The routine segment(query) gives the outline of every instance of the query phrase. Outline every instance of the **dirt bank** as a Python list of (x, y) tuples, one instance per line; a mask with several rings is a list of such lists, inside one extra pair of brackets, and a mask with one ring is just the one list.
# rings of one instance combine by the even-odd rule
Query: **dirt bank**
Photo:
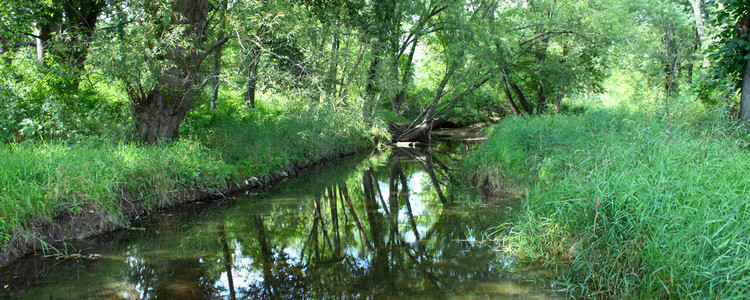
[[(187, 186), (181, 190), (172, 192), (171, 200), (162, 203), (158, 203), (147, 206), (144, 200), (133, 197), (127, 190), (122, 190), (117, 196), (119, 207), (115, 209), (106, 209), (89, 204), (83, 207), (65, 209), (52, 219), (32, 219), (22, 231), (14, 232), (6, 250), (0, 252), (0, 268), (8, 265), (22, 257), (40, 250), (46, 246), (60, 241), (85, 238), (129, 227), (132, 223), (158, 210), (170, 208), (193, 202), (214, 200), (245, 191), (258, 192), (265, 190), (290, 177), (295, 176), (315, 166), (328, 161), (357, 153), (357, 150), (315, 160), (293, 164), (280, 171), (261, 177), (250, 177), (239, 182), (232, 181), (223, 186), (206, 189), (199, 189)], [(115, 210), (118, 214), (107, 213)]]

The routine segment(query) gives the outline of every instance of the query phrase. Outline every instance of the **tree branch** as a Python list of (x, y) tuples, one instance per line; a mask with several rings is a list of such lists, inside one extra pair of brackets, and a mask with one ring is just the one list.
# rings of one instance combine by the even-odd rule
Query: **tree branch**
[(228, 35), (219, 40), (208, 48), (198, 60), (195, 65), (197, 66), (201, 65), (208, 55), (209, 55), (230, 39), (234, 37), (229, 35)]

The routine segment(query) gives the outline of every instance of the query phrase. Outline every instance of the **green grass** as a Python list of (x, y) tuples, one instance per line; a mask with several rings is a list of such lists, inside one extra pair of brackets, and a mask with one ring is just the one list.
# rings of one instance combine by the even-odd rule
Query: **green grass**
[(497, 239), (506, 250), (526, 259), (569, 262), (567, 276), (572, 294), (621, 298), (703, 298), (740, 299), (750, 297), (750, 213), (747, 194), (750, 189), (750, 155), (743, 128), (731, 128), (720, 123), (721, 118), (709, 113), (691, 113), (688, 117), (678, 118), (672, 129), (661, 119), (648, 114), (614, 110), (595, 110), (576, 116), (549, 116), (533, 118), (511, 118), (493, 128), (488, 141), (473, 154), (466, 167), (472, 169), (476, 180), (492, 183), (497, 187), (525, 191), (525, 215), (515, 224), (506, 224)]
[(20, 234), (17, 238), (35, 238), (23, 236), (30, 220), (51, 219), (67, 208), (76, 213), (89, 204), (109, 214), (119, 222), (124, 222), (117, 195), (125, 195), (132, 200), (143, 200), (147, 208), (152, 209), (167, 205), (182, 191), (195, 188), (209, 191), (232, 181), (240, 182), (253, 176), (259, 177), (282, 170), (290, 166), (314, 162), (324, 158), (353, 152), (372, 145), (375, 139), (382, 139), (382, 124), (371, 128), (347, 112), (289, 110), (285, 113), (264, 111), (225, 110), (217, 112), (196, 112), (183, 124), (182, 139), (166, 146), (148, 147), (126, 142), (113, 142), (109, 139), (94, 136), (74, 143), (58, 140), (47, 142), (40, 140), (0, 145), (0, 250), (5, 250), (13, 236)]
[(0, 148), (0, 181), (2, 188), (0, 195), (0, 244), (7, 242), (11, 231), (20, 229), (30, 220), (37, 218), (50, 218), (66, 208), (78, 213), (85, 204), (92, 204), (116, 217), (120, 215), (116, 197), (126, 189), (137, 199), (142, 199), (153, 207), (169, 199), (177, 191), (185, 187), (207, 187), (224, 183), (231, 173), (231, 167), (213, 155), (198, 143), (185, 140), (163, 148), (148, 148), (138, 147), (133, 144), (74, 144), (30, 142), (18, 144), (3, 144)]

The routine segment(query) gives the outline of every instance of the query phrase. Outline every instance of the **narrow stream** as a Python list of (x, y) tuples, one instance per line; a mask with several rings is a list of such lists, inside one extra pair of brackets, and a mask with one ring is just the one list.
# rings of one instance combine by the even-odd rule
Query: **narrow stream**
[(387, 299), (479, 298), (544, 299), (565, 297), (555, 292), (553, 271), (503, 258), (484, 239), (489, 228), (511, 220), (519, 206), (518, 201), (481, 196), (451, 175), (450, 168), (469, 149), (465, 144), (452, 144), (428, 151), (395, 148), (390, 154), (353, 157), (315, 169), (305, 175), (262, 194), (240, 196), (153, 215), (137, 228), (70, 244), (55, 245), (60, 250), (76, 258), (62, 260), (37, 254), (0, 270), (0, 298), (49, 299)]

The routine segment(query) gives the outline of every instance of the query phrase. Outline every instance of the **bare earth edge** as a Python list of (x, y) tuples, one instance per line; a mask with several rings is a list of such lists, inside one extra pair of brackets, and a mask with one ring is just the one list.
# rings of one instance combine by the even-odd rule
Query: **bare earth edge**
[(192, 187), (186, 187), (182, 190), (174, 192), (170, 200), (149, 209), (144, 204), (143, 199), (134, 199), (127, 190), (123, 190), (116, 197), (123, 215), (122, 217), (114, 216), (91, 203), (81, 208), (76, 214), (68, 208), (50, 220), (40, 218), (31, 220), (23, 232), (12, 232), (12, 238), (5, 251), (0, 252), (0, 268), (7, 266), (23, 256), (33, 253), (42, 249), (43, 245), (66, 240), (85, 238), (125, 228), (134, 221), (155, 211), (174, 207), (198, 201), (206, 201), (219, 199), (234, 194), (247, 191), (262, 191), (271, 187), (285, 179), (298, 174), (316, 166), (331, 160), (355, 154), (373, 148), (368, 147), (335, 154), (315, 160), (293, 163), (282, 170), (256, 179), (239, 182), (229, 181), (223, 186), (215, 187), (211, 189), (199, 189)]

